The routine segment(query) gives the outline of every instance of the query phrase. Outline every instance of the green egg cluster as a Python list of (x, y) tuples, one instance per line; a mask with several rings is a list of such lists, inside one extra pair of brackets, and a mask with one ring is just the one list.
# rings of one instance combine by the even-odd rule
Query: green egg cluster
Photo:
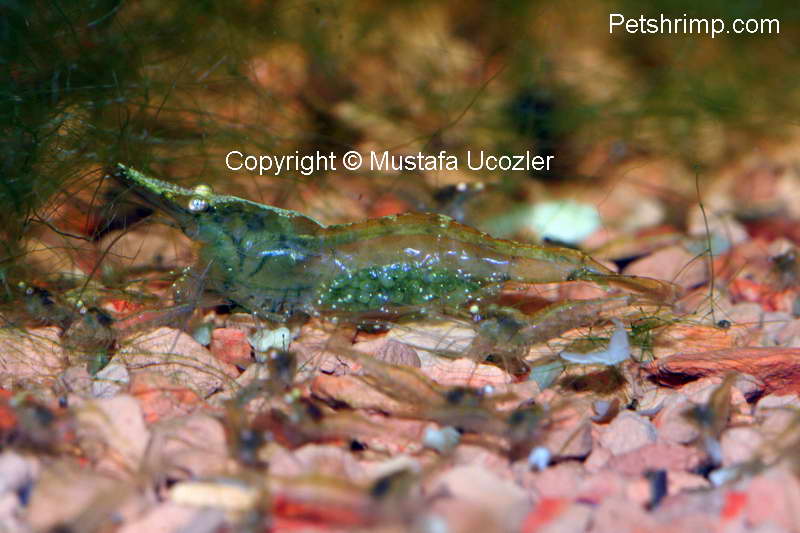
[(457, 305), (475, 297), (483, 285), (481, 281), (459, 270), (454, 271), (438, 266), (421, 265), (412, 263), (395, 263), (387, 265), (372, 266), (339, 276), (321, 286), (316, 301), (321, 308), (343, 311), (365, 311), (386, 309), (397, 306), (418, 306), (436, 302), (448, 305)]

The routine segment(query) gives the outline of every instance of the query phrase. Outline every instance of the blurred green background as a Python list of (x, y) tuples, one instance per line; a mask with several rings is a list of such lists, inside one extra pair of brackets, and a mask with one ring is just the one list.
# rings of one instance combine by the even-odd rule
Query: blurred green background
[[(271, 178), (231, 173), (223, 165), (227, 151), (283, 154), (361, 149), (463, 153), (468, 149), (507, 153), (557, 154), (557, 168), (548, 173), (459, 177), (497, 182), (510, 199), (521, 188), (592, 184), (632, 157), (666, 158), (686, 169), (688, 188), (695, 170), (710, 174), (751, 146), (790, 139), (800, 111), (797, 25), (800, 7), (790, 2), (689, 1), (435, 1), (369, 2), (331, 1), (277, 2), (237, 1), (1, 1), (0, 8), (0, 212), (5, 267), (25, 252), (22, 244), (33, 220), (55, 217), (67, 194), (102, 203), (97, 180), (109, 165), (121, 161), (165, 178), (188, 183), (206, 182), (255, 199), (318, 211), (328, 222), (371, 214), (367, 205), (399, 186), (397, 176), (324, 174)], [(609, 35), (608, 13), (703, 17), (780, 19), (780, 35)], [(403, 182), (406, 207), (429, 208), (431, 195), (457, 177), (419, 175)], [(322, 198), (345, 191), (354, 200), (348, 209), (333, 207)]]

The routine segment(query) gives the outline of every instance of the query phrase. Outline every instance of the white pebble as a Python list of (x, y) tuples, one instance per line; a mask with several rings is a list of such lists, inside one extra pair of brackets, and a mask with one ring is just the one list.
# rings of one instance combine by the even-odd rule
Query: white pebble
[(449, 533), (449, 527), (447, 521), (441, 516), (437, 514), (426, 514), (421, 521), (418, 530), (424, 533)]
[(170, 500), (180, 505), (221, 508), (232, 511), (246, 511), (256, 507), (260, 495), (259, 491), (235, 480), (225, 480), (214, 481), (183, 481), (173, 485), (170, 491)]
[(26, 485), (32, 483), (38, 475), (38, 464), (10, 450), (6, 450), (0, 456), (0, 495), (10, 492), (15, 492), (21, 489)]
[(292, 338), (290, 330), (286, 327), (280, 327), (273, 330), (263, 329), (259, 330), (248, 336), (248, 340), (256, 353), (256, 360), (259, 362), (266, 362), (266, 357), (258, 354), (263, 354), (273, 348), (286, 350), (291, 342)]
[(721, 444), (719, 440), (710, 436), (706, 436), (703, 440), (704, 447), (710, 459), (716, 464), (722, 464), (723, 460), (723, 453)]
[(546, 469), (550, 462), (551, 456), (549, 449), (543, 446), (538, 446), (533, 449), (529, 455), (528, 460), (530, 467), (538, 471), (542, 471)]
[(600, 225), (600, 217), (596, 208), (590, 204), (585, 204), (569, 201), (558, 201), (537, 203), (529, 212), (526, 225), (532, 229), (543, 239), (547, 238), (567, 243), (577, 244), (596, 231)]
[(708, 474), (708, 478), (714, 487), (718, 487), (738, 478), (740, 474), (740, 471), (737, 465), (726, 467), (713, 470)]
[(460, 434), (455, 428), (448, 426), (440, 429), (430, 426), (425, 431), (423, 438), (423, 446), (433, 449), (441, 453), (447, 453), (456, 447), (460, 441)]

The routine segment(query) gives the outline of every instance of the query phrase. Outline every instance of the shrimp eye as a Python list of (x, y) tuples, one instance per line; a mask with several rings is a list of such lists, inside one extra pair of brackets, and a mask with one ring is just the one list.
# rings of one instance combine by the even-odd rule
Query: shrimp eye
[(187, 208), (192, 212), (202, 212), (208, 209), (209, 205), (209, 198), (212, 196), (213, 192), (212, 188), (206, 184), (200, 184), (193, 188), (193, 195), (189, 200)]
[(209, 206), (209, 202), (205, 199), (201, 197), (192, 197), (189, 201), (187, 206), (188, 210), (195, 213), (202, 212), (207, 210)]

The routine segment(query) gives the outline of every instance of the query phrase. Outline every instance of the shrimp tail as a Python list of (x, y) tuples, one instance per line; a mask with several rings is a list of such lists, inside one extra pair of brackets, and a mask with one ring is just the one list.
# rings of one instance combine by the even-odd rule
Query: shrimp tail
[[(511, 277), (516, 281), (531, 283), (542, 283), (566, 281), (590, 281), (602, 286), (612, 287), (635, 293), (655, 302), (671, 305), (681, 296), (681, 288), (671, 283), (651, 278), (619, 274), (606, 267), (583, 252), (567, 248), (543, 247), (513, 243), (516, 249), (510, 251), (515, 257), (510, 271)], [(509, 241), (498, 241), (505, 243)]]
[(654, 303), (671, 306), (679, 299), (682, 294), (682, 289), (678, 286), (669, 282), (646, 277), (618, 274), (601, 275), (589, 274), (579, 278), (585, 280), (594, 282), (602, 286), (604, 285), (635, 293)]

